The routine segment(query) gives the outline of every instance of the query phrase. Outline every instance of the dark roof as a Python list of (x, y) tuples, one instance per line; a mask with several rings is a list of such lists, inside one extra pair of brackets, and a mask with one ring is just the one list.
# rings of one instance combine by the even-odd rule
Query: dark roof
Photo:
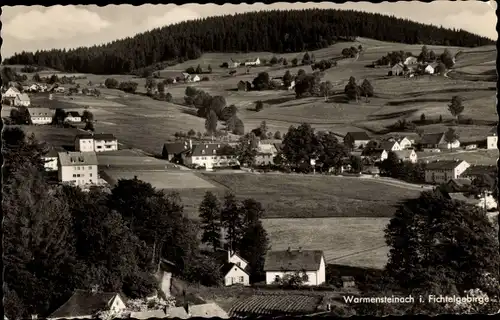
[(378, 149), (366, 149), (362, 151), (362, 156), (369, 156), (376, 157), (380, 157), (385, 150), (381, 148), (376, 148)]
[(119, 293), (103, 292), (92, 293), (84, 290), (75, 290), (75, 291), (71, 298), (54, 312), (50, 316), (50, 318), (65, 318), (72, 317), (93, 316), (96, 312), (108, 310), (110, 301)]
[(439, 144), (443, 137), (444, 133), (434, 133), (432, 134), (424, 134), (421, 139), (420, 142), (420, 144), (428, 145), (429, 144), (435, 145)]
[(476, 176), (485, 174), (488, 175), (496, 175), (497, 171), (497, 166), (493, 165), (487, 166), (489, 165), (473, 165), (466, 169), (462, 175), (465, 176)]
[(456, 168), (462, 161), (463, 160), (441, 160), (439, 161), (431, 162), (427, 164), (426, 165), (426, 170), (451, 170)]
[(220, 270), (222, 275), (224, 276), (234, 267), (238, 268), (245, 272), (245, 273), (249, 274), (248, 269), (248, 264), (244, 269), (233, 263), (225, 263), (221, 268)]
[[(219, 155), (234, 155), (232, 154), (226, 154), (217, 152), (225, 145), (229, 145), (228, 144), (220, 143), (202, 143), (200, 144), (193, 145), (191, 156), (198, 156)], [(230, 149), (228, 148), (224, 148), (223, 151)]]
[(115, 136), (112, 134), (106, 134), (103, 133), (99, 134), (94, 134), (94, 140), (103, 140), (108, 141), (113, 140), (117, 140)]
[(68, 113), (67, 111), (67, 116), (78, 117), (80, 117), (80, 114), (76, 111), (69, 111)]
[(88, 139), (93, 139), (93, 135), (90, 133), (80, 133), (82, 134), (78, 134), (75, 136), (75, 140)]
[(273, 144), (278, 151), (282, 150), (283, 144), (284, 143), (275, 143)]
[(472, 182), (470, 179), (462, 178), (458, 178), (456, 179), (450, 179), (449, 184), (454, 184), (459, 187), (471, 186)]
[(163, 148), (167, 151), (168, 154), (173, 154), (171, 155), (179, 154), (183, 152), (188, 151), (190, 150), (188, 141), (183, 141), (185, 142), (165, 143)]
[(370, 138), (366, 132), (349, 132), (345, 135), (351, 137), (355, 140), (370, 140)]
[(57, 158), (59, 153), (60, 152), (64, 152), (65, 150), (63, 148), (59, 147), (52, 147), (45, 156), (46, 157), (53, 157)]
[(280, 271), (284, 270), (289, 271), (298, 271), (302, 270), (311, 271), (315, 271), (319, 269), (321, 260), (323, 256), (323, 251), (319, 250), (284, 250), (282, 251), (271, 251), (267, 253), (265, 261), (264, 271)]
[(391, 151), (394, 146), (397, 142), (395, 141), (382, 141), (381, 144), (381, 149), (383, 149), (387, 151)]

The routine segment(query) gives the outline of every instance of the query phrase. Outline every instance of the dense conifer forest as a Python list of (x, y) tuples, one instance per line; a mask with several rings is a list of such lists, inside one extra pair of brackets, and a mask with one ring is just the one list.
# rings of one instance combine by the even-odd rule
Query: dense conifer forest
[(167, 26), (103, 45), (77, 49), (24, 52), (4, 60), (4, 64), (14, 64), (37, 65), (57, 69), (62, 71), (101, 74), (126, 74), (165, 61), (182, 61), (199, 58), (203, 52), (241, 52), (264, 51), (279, 53), (321, 49), (339, 41), (362, 37), (371, 38), (383, 41), (419, 44), (473, 47), (494, 44), (493, 40), (461, 30), (452, 30), (428, 25), (384, 15), (354, 11), (336, 10), (309, 9), (303, 10), (257, 12), (206, 18)]

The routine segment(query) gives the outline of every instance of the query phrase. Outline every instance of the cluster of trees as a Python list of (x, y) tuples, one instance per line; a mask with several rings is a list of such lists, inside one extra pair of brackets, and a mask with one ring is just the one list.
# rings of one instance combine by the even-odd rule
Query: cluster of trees
[(185, 101), (187, 105), (191, 105), (197, 108), (197, 114), (198, 116), (206, 119), (205, 126), (207, 132), (212, 134), (217, 131), (217, 125), (219, 120), (225, 122), (227, 131), (239, 135), (243, 134), (244, 130), (244, 124), (237, 116), (237, 107), (233, 105), (227, 106), (226, 99), (222, 96), (212, 96), (202, 90), (188, 86), (185, 91)]
[(118, 89), (125, 92), (130, 93), (135, 93), (137, 89), (138, 85), (138, 83), (132, 81), (118, 82), (116, 79), (112, 78), (108, 78), (107, 80), (106, 78), (104, 85), (109, 89)]
[[(430, 45), (462, 46), (469, 47), (494, 44), (493, 40), (461, 30), (452, 30), (379, 14), (341, 10), (308, 9), (299, 11), (266, 11), (207, 18), (184, 22), (156, 29), (131, 37), (106, 44), (68, 50), (47, 50), (34, 52), (22, 52), (4, 60), (3, 64), (35, 65), (54, 68), (62, 71), (101, 74), (122, 74), (153, 65), (163, 61), (196, 59), (204, 52), (297, 52), (324, 48), (340, 40), (352, 40), (356, 37), (363, 37), (392, 42), (402, 42), (410, 44), (426, 43)], [(396, 29), (401, 31), (392, 32)]]
[(312, 65), (311, 67), (313, 71), (318, 70), (322, 72), (333, 67), (336, 67), (337, 65), (337, 61), (331, 59), (329, 60), (324, 60), (324, 59), (320, 61), (313, 64)]
[(366, 101), (368, 101), (368, 97), (372, 97), (374, 94), (374, 90), (370, 82), (366, 79), (362, 82), (361, 86), (357, 85), (356, 80), (352, 75), (349, 79), (348, 84), (344, 87), (344, 92), (349, 100), (355, 100), (357, 103), (360, 97), (360, 96), (364, 96), (366, 99)]
[(308, 172), (312, 169), (311, 160), (315, 160), (315, 167), (318, 171), (323, 172), (339, 169), (342, 164), (343, 159), (347, 158), (349, 155), (347, 148), (341, 143), (333, 133), (325, 132), (316, 132), (309, 124), (305, 123), (297, 127), (291, 126), (283, 138), (281, 150), (278, 153), (274, 160), (274, 164), (292, 168), (297, 171)]
[(202, 242), (211, 246), (214, 251), (223, 248), (221, 230), (224, 230), (225, 235), (224, 239), (227, 245), (227, 248), (236, 252), (249, 262), (251, 273), (251, 281), (261, 281), (265, 274), (263, 269), (266, 254), (270, 247), (267, 233), (262, 224), (261, 219), (264, 213), (264, 210), (260, 202), (250, 198), (240, 201), (237, 200), (234, 194), (229, 193), (225, 195), (222, 204), (212, 192), (207, 191), (199, 207), (202, 235)]
[(349, 48), (344, 48), (341, 53), (344, 58), (355, 58), (360, 51), (362, 50), (362, 46), (360, 44), (357, 48), (353, 46), (352, 46)]
[(10, 111), (9, 120), (11, 124), (16, 125), (31, 125), (32, 123), (30, 114), (28, 108), (24, 106), (20, 106), (16, 108), (12, 108)]
[(158, 82), (154, 79), (155, 78), (151, 76), (146, 78), (146, 80), (145, 87), (147, 91), (147, 95), (152, 97), (157, 100), (171, 102), (173, 98), (171, 93), (170, 92), (166, 92), (166, 86), (170, 84), (170, 82), (168, 79)]
[[(438, 61), (439, 63), (437, 67), (436, 73), (444, 73), (446, 69), (450, 69), (454, 64), (454, 57), (449, 50), (450, 49), (445, 49), (442, 54), (438, 55), (432, 50), (430, 50), (424, 45), (421, 50), (421, 51), (417, 57), (417, 61), (423, 64), (430, 63)], [(388, 65), (393, 65), (404, 62), (408, 58), (414, 55), (410, 52), (406, 52), (402, 51), (397, 51), (391, 52), (374, 62), (373, 65), (385, 66)]]
[(418, 162), (418, 163), (405, 162), (401, 161), (398, 157), (394, 152), (390, 151), (387, 158), (379, 164), (380, 174), (386, 176), (405, 181), (412, 183), (425, 183), (425, 163)]
[(199, 74), (208, 73), (208, 74), (212, 73), (212, 69), (211, 65), (208, 65), (207, 70), (205, 73), (203, 69), (201, 66), (202, 65), (197, 65), (197, 67), (196, 68), (192, 67), (188, 67), (185, 71), (186, 73), (193, 74)]
[[(104, 291), (122, 291), (130, 298), (144, 297), (157, 287), (153, 274), (159, 266), (160, 257), (175, 263), (180, 273), (186, 280), (209, 285), (214, 283), (213, 273), (217, 268), (213, 258), (202, 253), (198, 239), (199, 225), (184, 216), (182, 202), (176, 193), (167, 194), (138, 179), (120, 180), (110, 191), (96, 187), (87, 192), (71, 186), (51, 185), (45, 172), (42, 157), (48, 150), (46, 145), (37, 141), (33, 135), (27, 137), (20, 128), (8, 128), (2, 131), (4, 163), (3, 227), (4, 231), (4, 308), (9, 319), (28, 318), (32, 314), (47, 316), (68, 299), (75, 289), (88, 289), (96, 284)], [(244, 238), (238, 238), (242, 252), (251, 260), (255, 249), (266, 240), (257, 235), (265, 233), (257, 218), (261, 211), (258, 203), (247, 199), (240, 212), (245, 212)], [(257, 266), (259, 257), (251, 261)]]
[(295, 88), (296, 98), (301, 98), (311, 96), (321, 96), (320, 87), (321, 77), (321, 73), (316, 71), (311, 74), (307, 74), (303, 69), (300, 69), (297, 74), (295, 81)]
[(45, 68), (37, 66), (30, 65), (26, 65), (20, 69), (20, 72), (27, 73), (32, 73), (39, 72), (45, 70)]

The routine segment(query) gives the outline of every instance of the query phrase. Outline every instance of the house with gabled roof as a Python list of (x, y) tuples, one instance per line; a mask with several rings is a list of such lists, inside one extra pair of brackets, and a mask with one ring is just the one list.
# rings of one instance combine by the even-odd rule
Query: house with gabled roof
[(450, 188), (452, 192), (464, 192), (469, 191), (472, 185), (472, 180), (465, 178), (458, 178), (456, 179), (450, 179), (447, 183), (448, 187)]
[(97, 152), (114, 151), (118, 150), (118, 143), (117, 139), (113, 134), (97, 133), (84, 133), (75, 135), (75, 150), (83, 152)]
[(205, 169), (210, 170), (215, 167), (238, 166), (239, 164), (234, 148), (230, 147), (228, 144), (222, 143), (200, 143), (192, 146), (191, 151), (186, 155), (185, 162), (186, 165), (197, 166), (207, 168)]
[(395, 141), (382, 141), (380, 144), (380, 148), (386, 151), (386, 152), (397, 151), (401, 150), (401, 148), (398, 142), (394, 140)]
[(16, 87), (12, 86), (3, 94), (3, 98), (14, 98), (21, 93)]
[(452, 143), (446, 142), (445, 137), (445, 133), (440, 133), (424, 134), (420, 140), (419, 143), (422, 148), (427, 149), (452, 149), (459, 148), (460, 146), (460, 142), (458, 139)]
[(48, 108), (29, 108), (28, 110), (30, 114), (30, 118), (32, 123), (37, 125), (41, 125), (48, 124), (52, 123), (53, 117), (55, 112), (52, 110)]
[(231, 250), (220, 250), (220, 257), (219, 262), (222, 262), (220, 266), (220, 271), (224, 279), (224, 285), (227, 286), (237, 285), (250, 286), (250, 276), (249, 263), (237, 253)]
[(406, 58), (404, 62), (404, 65), (416, 65), (418, 62), (418, 58), (413, 56), (410, 56)]
[(273, 284), (279, 281), (289, 274), (301, 273), (307, 275), (307, 281), (304, 281), (303, 285), (317, 286), (326, 282), (326, 265), (323, 251), (319, 250), (304, 250), (300, 248), (297, 250), (292, 250), (289, 247), (288, 250), (276, 251), (269, 251), (265, 258), (264, 270), (266, 274), (266, 284)]
[(463, 160), (457, 160), (439, 160), (432, 162), (426, 163), (425, 168), (425, 182), (430, 183), (439, 184), (448, 182), (451, 179), (455, 179), (460, 178), (463, 173), (470, 167), (470, 164)]
[(361, 149), (365, 147), (369, 142), (370, 138), (366, 132), (362, 131), (358, 132), (348, 132), (344, 137), (344, 145), (351, 148), (356, 149)]
[(496, 175), (497, 177), (497, 166), (495, 165), (471, 165), (471, 166), (467, 168), (468, 169), (464, 171), (462, 175), (463, 178), (467, 178), (473, 180), (482, 176), (489, 176), (495, 178)]
[(412, 149), (404, 149), (406, 150), (402, 150), (394, 151), (394, 154), (403, 162), (408, 162), (415, 163), (418, 161), (418, 157), (416, 152)]
[(162, 150), (162, 157), (167, 160), (171, 162), (179, 163), (183, 163), (186, 155), (193, 148), (192, 139), (181, 142), (177, 142), (165, 143)]
[(277, 154), (278, 152), (274, 144), (270, 143), (264, 143), (260, 140), (258, 143), (257, 149), (257, 153), (255, 157), (255, 164), (264, 166), (267, 165), (272, 165), (274, 162), (274, 158)]
[(94, 185), (98, 183), (98, 160), (95, 152), (58, 152), (58, 173), (60, 182), (78, 186)]
[(95, 319), (100, 312), (109, 311), (118, 314), (121, 312), (126, 310), (125, 297), (118, 293), (114, 292), (98, 292), (94, 290), (90, 291), (82, 290), (75, 290), (72, 296), (60, 307), (47, 318), (48, 320), (65, 319)]
[(398, 76), (403, 74), (405, 69), (403, 64), (402, 63), (398, 63), (391, 67), (390, 75), (394, 76)]
[(14, 106), (22, 106), (26, 107), (30, 106), (31, 102), (29, 96), (25, 93), (20, 93), (22, 94), (18, 94), (14, 99)]
[(66, 113), (66, 116), (64, 120), (66, 122), (76, 123), (80, 123), (82, 121), (81, 116), (77, 111), (70, 111)]
[(487, 149), (497, 149), (498, 139), (498, 135), (497, 137), (498, 131), (498, 129), (495, 125), (489, 132), (487, 136)]
[(58, 169), (58, 156), (59, 152), (64, 152), (64, 149), (59, 147), (51, 147), (49, 151), (44, 155), (43, 154), (42, 158), (44, 161), (44, 167), (46, 171), (57, 171)]

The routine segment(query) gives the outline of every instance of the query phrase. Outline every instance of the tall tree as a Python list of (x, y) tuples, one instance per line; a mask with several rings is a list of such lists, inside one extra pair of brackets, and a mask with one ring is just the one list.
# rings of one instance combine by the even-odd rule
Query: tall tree
[(331, 168), (339, 169), (342, 164), (343, 159), (349, 155), (347, 148), (342, 144), (338, 140), (336, 136), (332, 133), (321, 134), (317, 133), (317, 138), (319, 146), (318, 155), (318, 159), (322, 166), (322, 170), (327, 171)]
[(300, 167), (302, 166), (309, 167), (311, 159), (316, 159), (319, 154), (319, 144), (313, 128), (308, 124), (305, 123), (296, 128), (291, 126), (288, 131), (284, 136), (282, 149), (284, 157), (286, 158), (289, 163), (296, 167)]
[(462, 113), (464, 111), (463, 100), (461, 96), (453, 96), (451, 100), (451, 102), (448, 106), (448, 109), (452, 115), (452, 116), (456, 117), (456, 118), (458, 122), (459, 117)]
[(356, 102), (358, 102), (361, 92), (360, 88), (356, 83), (356, 82), (355, 78), (351, 76), (348, 83), (345, 87), (344, 91), (347, 96), (349, 100), (356, 100)]
[(200, 205), (199, 210), (201, 222), (201, 227), (203, 231), (202, 238), (202, 242), (211, 244), (215, 252), (216, 248), (220, 248), (221, 232), (221, 212), (220, 203), (216, 196), (211, 192), (207, 191)]
[(453, 145), (459, 138), (459, 136), (457, 132), (453, 128), (449, 128), (445, 133), (444, 139), (449, 145), (450, 143), (450, 149), (453, 150)]
[(210, 110), (207, 115), (205, 122), (205, 126), (206, 132), (210, 134), (214, 134), (217, 130), (217, 126), (218, 118), (216, 112), (212, 110)]
[(364, 96), (365, 97), (367, 102), (368, 102), (368, 97), (372, 97), (374, 95), (374, 91), (373, 87), (369, 81), (368, 79), (364, 79), (361, 85), (360, 90), (360, 94)]
[(236, 153), (240, 164), (249, 166), (253, 166), (254, 164), (258, 149), (258, 140), (256, 136), (253, 132), (250, 132), (241, 137), (238, 144), (236, 148)]
[(322, 96), (323, 94), (325, 102), (328, 102), (329, 97), (331, 94), (333, 90), (333, 86), (331, 82), (329, 81), (325, 81), (327, 82), (322, 82), (320, 85), (320, 91)]
[(221, 223), (225, 230), (226, 234), (225, 240), (226, 240), (230, 250), (234, 250), (237, 249), (237, 245), (241, 237), (242, 217), (240, 212), (240, 208), (238, 202), (235, 197), (233, 193), (227, 193), (224, 198), (224, 203), (221, 210)]

